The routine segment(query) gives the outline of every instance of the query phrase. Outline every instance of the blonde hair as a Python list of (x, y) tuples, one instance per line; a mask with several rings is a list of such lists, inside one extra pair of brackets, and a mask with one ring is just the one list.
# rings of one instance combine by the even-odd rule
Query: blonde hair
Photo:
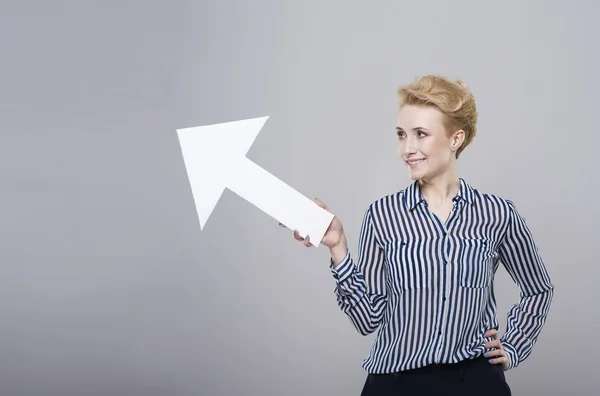
[(456, 153), (457, 159), (464, 149), (471, 143), (475, 136), (477, 131), (476, 127), (478, 116), (474, 97), (467, 87), (460, 79), (452, 80), (441, 76), (429, 75), (422, 77), (417, 77), (410, 85), (400, 86), (397, 92), (401, 106), (406, 105), (431, 106), (440, 110), (445, 116), (445, 126), (449, 134), (459, 129), (463, 130), (465, 135), (465, 139), (462, 145), (458, 149)]

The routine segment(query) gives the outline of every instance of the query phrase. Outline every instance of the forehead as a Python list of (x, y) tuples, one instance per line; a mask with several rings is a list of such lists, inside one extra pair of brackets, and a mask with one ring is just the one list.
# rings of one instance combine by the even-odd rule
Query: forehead
[(401, 108), (398, 115), (397, 126), (406, 130), (420, 127), (430, 129), (435, 129), (444, 128), (443, 120), (444, 121), (443, 113), (437, 108), (430, 106), (424, 106), (406, 105)]

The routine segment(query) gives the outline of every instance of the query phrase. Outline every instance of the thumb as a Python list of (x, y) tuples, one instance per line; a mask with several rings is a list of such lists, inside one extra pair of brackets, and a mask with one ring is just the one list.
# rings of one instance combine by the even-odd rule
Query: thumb
[(320, 207), (328, 211), (329, 211), (329, 210), (326, 204), (321, 201), (320, 199), (316, 198), (315, 199), (315, 203)]

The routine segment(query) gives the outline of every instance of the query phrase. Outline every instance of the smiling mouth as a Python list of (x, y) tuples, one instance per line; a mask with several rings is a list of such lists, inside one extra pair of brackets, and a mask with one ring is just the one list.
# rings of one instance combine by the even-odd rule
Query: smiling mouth
[(406, 162), (410, 165), (416, 165), (424, 161), (426, 159), (418, 159), (416, 160), (407, 160)]

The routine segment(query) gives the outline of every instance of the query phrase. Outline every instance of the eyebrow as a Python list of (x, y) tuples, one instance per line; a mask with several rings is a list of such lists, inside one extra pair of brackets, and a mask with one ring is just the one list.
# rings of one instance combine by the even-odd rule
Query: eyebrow
[[(423, 127), (416, 127), (411, 130), (416, 131), (420, 131), (418, 130), (428, 131), (428, 129)], [(399, 133), (399, 131), (405, 131), (402, 128), (398, 127), (396, 127), (396, 129)]]

